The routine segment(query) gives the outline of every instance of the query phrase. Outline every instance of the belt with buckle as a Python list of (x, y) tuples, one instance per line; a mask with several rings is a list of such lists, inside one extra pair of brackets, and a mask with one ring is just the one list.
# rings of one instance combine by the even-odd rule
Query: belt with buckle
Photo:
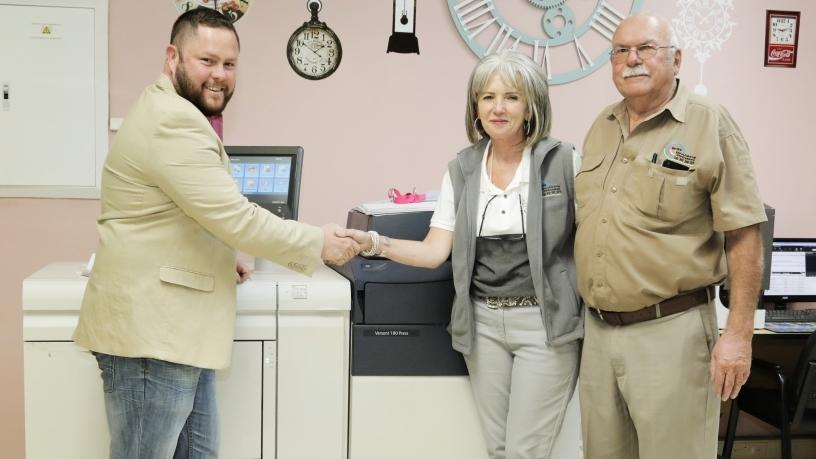
[(536, 296), (513, 296), (509, 297), (489, 296), (479, 297), (479, 299), (485, 302), (488, 308), (494, 309), (506, 307), (531, 306), (539, 305)]
[(694, 307), (708, 302), (713, 298), (715, 293), (714, 286), (709, 286), (705, 288), (681, 294), (671, 298), (635, 311), (627, 312), (605, 311), (594, 307), (588, 306), (590, 313), (604, 322), (613, 325), (627, 325), (646, 321), (682, 312)]

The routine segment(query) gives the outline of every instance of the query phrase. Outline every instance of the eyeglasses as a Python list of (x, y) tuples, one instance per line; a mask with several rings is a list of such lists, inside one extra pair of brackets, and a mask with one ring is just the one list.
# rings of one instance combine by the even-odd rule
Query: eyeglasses
[(493, 235), (489, 236), (482, 236), (482, 229), (485, 219), (488, 207), (498, 195), (493, 195), (487, 202), (484, 209), (476, 238), (492, 240), (517, 241), (526, 239), (526, 232), (524, 226), (524, 208), (520, 193), (519, 195), (519, 208), (520, 212), (522, 233)]
[(657, 53), (659, 49), (672, 48), (676, 47), (672, 45), (664, 46), (660, 46), (652, 44), (644, 44), (634, 47), (614, 47), (609, 51), (610, 59), (617, 61), (622, 61), (628, 58), (630, 52), (634, 50), (637, 56), (641, 59), (648, 59), (654, 57)]

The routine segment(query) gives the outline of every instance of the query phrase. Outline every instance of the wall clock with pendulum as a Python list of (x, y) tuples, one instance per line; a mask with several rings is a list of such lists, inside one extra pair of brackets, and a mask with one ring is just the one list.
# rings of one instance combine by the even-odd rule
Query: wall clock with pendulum
[(416, 16), (416, 0), (394, 0), (393, 5), (392, 32), (388, 42), (387, 52), (408, 53), (415, 53), (419, 55), (418, 40), (415, 34), (416, 30), (415, 18)]
[(798, 38), (800, 16), (800, 12), (768, 10), (766, 14), (765, 67), (796, 67), (797, 60)]

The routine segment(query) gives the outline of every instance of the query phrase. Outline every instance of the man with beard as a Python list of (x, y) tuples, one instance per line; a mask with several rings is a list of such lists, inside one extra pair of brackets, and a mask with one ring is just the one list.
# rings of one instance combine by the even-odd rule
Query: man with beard
[[(677, 79), (682, 55), (670, 26), (664, 19), (638, 14), (623, 21), (614, 34), (610, 56), (614, 83), (624, 100), (605, 109), (595, 121), (584, 141), (582, 168), (576, 178), (577, 231), (575, 249), (579, 292), (588, 306), (579, 380), (585, 458), (592, 459), (713, 459), (716, 455), (720, 399), (735, 398), (750, 371), (754, 308), (757, 304), (761, 269), (761, 242), (758, 225), (766, 219), (754, 176), (749, 150), (737, 125), (725, 109), (711, 100), (689, 92)], [(728, 275), (731, 291), (731, 310), (725, 331), (719, 339), (712, 288)]]
[(214, 394), (214, 370), (228, 367), (231, 354), (236, 308), (236, 283), (248, 278), (250, 271), (236, 261), (236, 249), (274, 261), (295, 271), (310, 275), (321, 260), (342, 265), (359, 251), (359, 246), (352, 240), (335, 236), (338, 225), (327, 225), (322, 228), (280, 219), (246, 200), (237, 189), (229, 172), (229, 161), (222, 144), (206, 117), (220, 114), (234, 92), (240, 42), (231, 22), (211, 9), (197, 9), (182, 14), (174, 24), (163, 73), (155, 84), (147, 87), (126, 118), (112, 144), (102, 173), (101, 214), (98, 220), (99, 243), (95, 263), (88, 282), (74, 339), (77, 344), (94, 352), (101, 370), (110, 437), (110, 458), (162, 458), (181, 457), (216, 458), (218, 449), (217, 415)]

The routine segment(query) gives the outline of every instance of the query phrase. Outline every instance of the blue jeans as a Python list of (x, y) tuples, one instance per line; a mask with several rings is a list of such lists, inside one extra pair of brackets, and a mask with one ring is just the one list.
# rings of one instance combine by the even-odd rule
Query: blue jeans
[(102, 377), (108, 426), (111, 436), (110, 459), (202, 459), (217, 458), (218, 446), (218, 420), (214, 386), (214, 371), (155, 359), (131, 358), (95, 353)]

